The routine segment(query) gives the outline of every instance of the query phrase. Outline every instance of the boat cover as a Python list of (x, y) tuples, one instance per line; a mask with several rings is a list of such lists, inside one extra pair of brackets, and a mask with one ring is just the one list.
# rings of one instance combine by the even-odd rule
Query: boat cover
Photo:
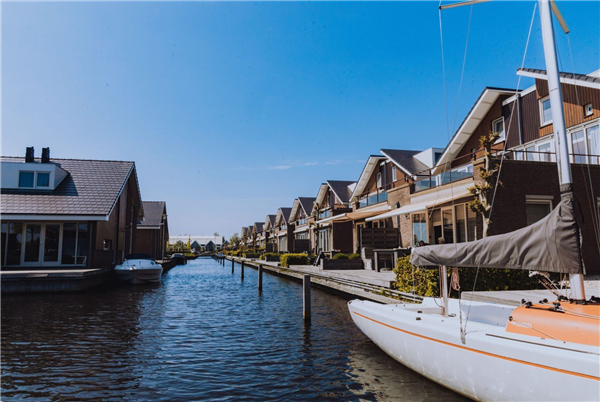
[(509, 233), (492, 236), (479, 240), (463, 243), (423, 246), (412, 249), (410, 262), (414, 265), (424, 267), (433, 266), (499, 268), (543, 271), (548, 272), (571, 273), (584, 273), (584, 269), (580, 244), (580, 231), (574, 211), (574, 197), (570, 184), (561, 185), (561, 202), (550, 214), (541, 220), (529, 226)]

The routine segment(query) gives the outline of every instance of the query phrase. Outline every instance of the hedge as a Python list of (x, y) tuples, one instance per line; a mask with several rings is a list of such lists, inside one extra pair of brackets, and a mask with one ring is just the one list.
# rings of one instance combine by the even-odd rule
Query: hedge
[(337, 253), (331, 258), (335, 260), (340, 259), (348, 259), (348, 255), (344, 253)]
[(280, 256), (280, 262), (282, 267), (288, 267), (292, 265), (308, 265), (309, 261), (308, 255), (303, 253), (301, 254), (285, 254)]
[[(460, 268), (459, 272), (461, 291), (492, 291), (515, 290), (545, 289), (535, 277), (529, 277), (529, 271), (508, 269), (479, 269), (478, 275), (476, 268)], [(398, 258), (396, 266), (393, 271), (396, 275), (396, 280), (393, 287), (401, 292), (413, 292), (422, 296), (439, 296), (439, 270), (418, 268), (410, 264), (410, 256)], [(551, 275), (551, 279), (555, 281), (559, 279), (558, 275)], [(456, 297), (456, 291), (450, 290), (451, 297)], [(477, 274), (477, 279), (475, 289), (473, 285)], [(448, 268), (449, 276), (452, 270)]]
[(359, 259), (361, 258), (360, 254), (353, 253), (348, 256), (349, 259)]
[(269, 252), (268, 253), (264, 253), (260, 256), (260, 260), (266, 260), (267, 257), (279, 257), (280, 255), (279, 253)]

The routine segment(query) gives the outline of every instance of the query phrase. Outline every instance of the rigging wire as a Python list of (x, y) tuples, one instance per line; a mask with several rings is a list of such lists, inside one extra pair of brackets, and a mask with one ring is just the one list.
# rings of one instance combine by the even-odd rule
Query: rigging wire
[[(506, 134), (497, 177), (491, 202), (489, 216), (491, 217), (492, 215), (494, 204), (502, 170), (503, 162), (505, 158), (507, 144), (510, 137), (513, 116), (517, 101), (516, 98), (511, 108), (511, 112), (507, 128), (505, 128)], [(521, 66), (523, 69), (526, 58), (533, 25), (537, 8), (537, 1), (534, 5), (528, 33), (523, 56)], [(462, 325), (462, 314), (460, 323), (461, 333), (461, 337), (463, 340), (466, 335), (466, 331), (469, 318), (470, 309), (472, 304), (472, 296), (469, 301), (468, 310), (466, 315), (464, 329)], [(473, 286), (473, 293), (475, 289), (478, 275), (481, 267), (478, 265)], [(518, 97), (519, 93), (521, 80), (521, 74), (519, 76), (515, 93)], [(462, 310), (461, 303), (462, 299), (459, 297), (459, 310)]]

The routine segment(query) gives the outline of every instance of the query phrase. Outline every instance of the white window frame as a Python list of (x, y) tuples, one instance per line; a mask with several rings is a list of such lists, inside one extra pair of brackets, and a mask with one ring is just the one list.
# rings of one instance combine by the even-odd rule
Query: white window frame
[[(50, 188), (50, 186), (51, 172), (43, 171), (36, 171), (35, 176), (35, 188)], [(47, 174), (48, 176), (48, 185), (46, 186), (40, 186), (38, 183), (40, 174)]]
[[(35, 171), (27, 170), (20, 170), (19, 173), (18, 182), (17, 184), (19, 189), (32, 189), (36, 188), (36, 173)], [(30, 187), (21, 186), (21, 174), (24, 173), (31, 173), (33, 176), (33, 185)]]
[(544, 118), (544, 112), (543, 105), (546, 101), (550, 101), (550, 97), (546, 95), (546, 97), (539, 99), (540, 122), (540, 126), (543, 127), (553, 123), (553, 121), (551, 118), (549, 121), (545, 121)]
[(393, 182), (396, 182), (397, 180), (397, 170), (396, 166), (392, 166), (392, 176)]
[(589, 116), (593, 115), (593, 111), (594, 111), (592, 104), (593, 103), (589, 103), (584, 106), (584, 115), (585, 117), (589, 117)]
[(495, 131), (495, 127), (498, 122), (502, 122), (502, 131), (496, 142), (497, 143), (505, 140), (505, 133), (506, 129), (505, 126), (504, 117), (502, 116), (492, 121), (492, 129), (493, 133)]
[(378, 189), (382, 187), (383, 182), (382, 181), (382, 176), (381, 172), (378, 172), (376, 175), (376, 185)]

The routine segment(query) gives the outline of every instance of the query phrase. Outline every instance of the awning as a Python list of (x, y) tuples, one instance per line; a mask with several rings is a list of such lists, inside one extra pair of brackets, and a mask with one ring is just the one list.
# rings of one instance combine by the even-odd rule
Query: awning
[(448, 197), (439, 198), (435, 200), (430, 200), (425, 202), (414, 204), (409, 204), (395, 210), (390, 211), (386, 213), (368, 218), (367, 217), (366, 221), (375, 221), (392, 217), (400, 215), (405, 214), (422, 211), (426, 211), (430, 208), (467, 196), (472, 194), (469, 192), (463, 192), (456, 195)]
[(322, 224), (331, 222), (336, 221), (343, 221), (345, 218), (347, 214), (345, 213), (343, 214), (337, 215), (326, 218), (323, 219), (316, 222), (316, 224)]

